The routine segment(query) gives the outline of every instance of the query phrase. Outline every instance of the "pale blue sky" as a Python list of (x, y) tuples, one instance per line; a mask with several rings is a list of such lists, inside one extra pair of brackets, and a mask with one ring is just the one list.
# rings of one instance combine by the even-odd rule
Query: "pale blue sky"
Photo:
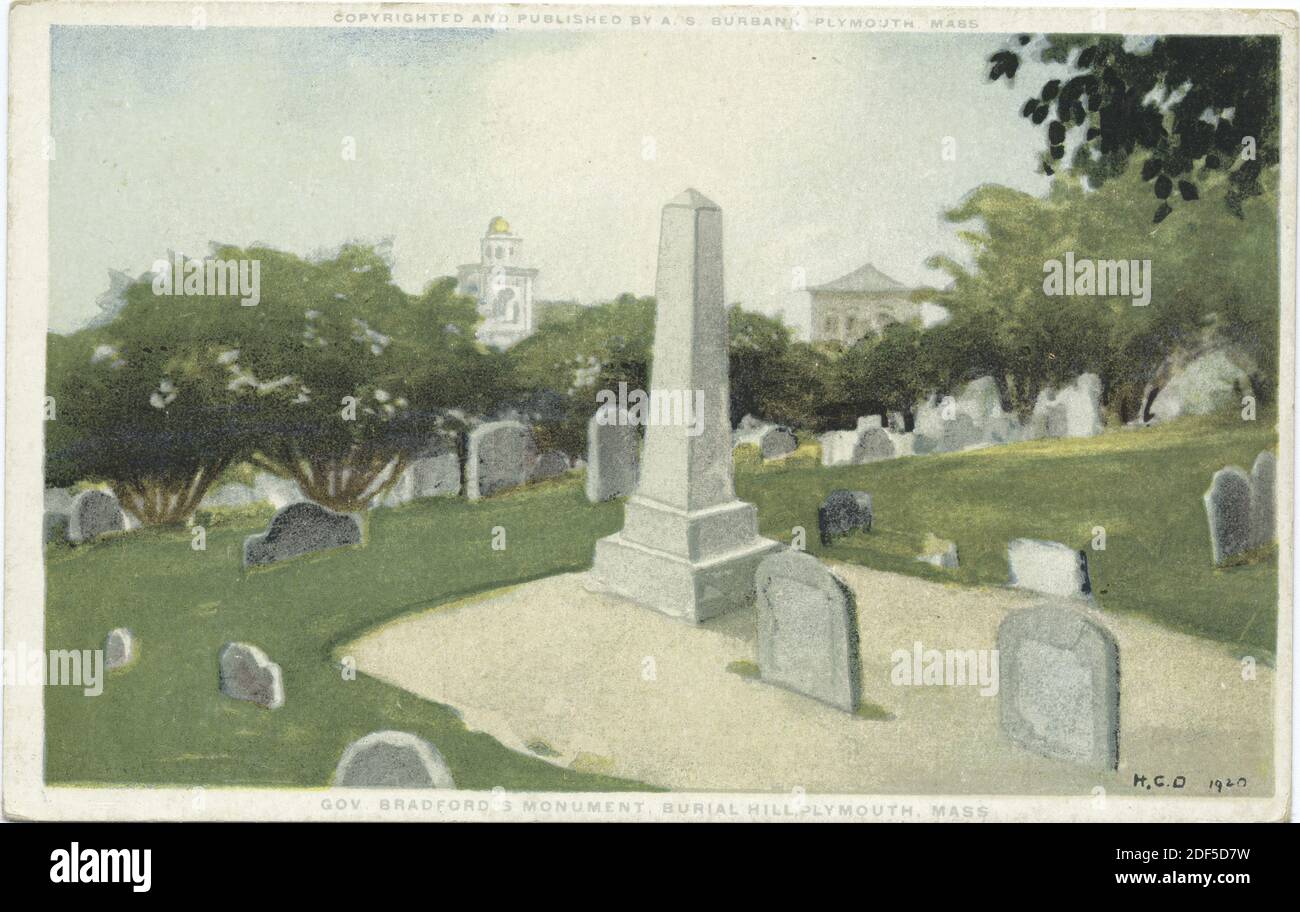
[[(478, 241), (492, 215), (504, 215), (524, 238), (526, 257), (541, 270), (540, 296), (595, 301), (626, 291), (652, 292), (659, 206), (689, 185), (716, 200), (725, 210), (727, 298), (770, 313), (786, 305), (795, 269), (816, 285), (870, 262), (903, 282), (939, 281), (923, 264), (929, 254), (962, 250), (941, 213), (982, 182), (999, 182), (1041, 194), (1048, 182), (1034, 172), (1043, 136), (1016, 112), (1042, 75), (1023, 70), (1015, 88), (985, 82), (986, 56), (1005, 42), (1000, 36), (947, 34), (683, 33), (404, 30), (60, 28), (52, 36), (51, 328), (66, 331), (93, 317), (110, 268), (142, 272), (170, 249), (203, 254), (209, 242), (264, 243), (308, 255), (353, 239), (393, 238), (397, 280), (411, 291), (477, 257)], [(942, 159), (944, 136), (956, 140), (956, 161)], [(356, 160), (343, 158), (345, 136), (355, 139)]]

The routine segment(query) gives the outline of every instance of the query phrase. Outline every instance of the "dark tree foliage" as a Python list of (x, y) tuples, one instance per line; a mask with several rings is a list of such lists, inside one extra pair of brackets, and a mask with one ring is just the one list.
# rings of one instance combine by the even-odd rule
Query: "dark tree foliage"
[[(1261, 172), (1279, 161), (1279, 40), (1268, 36), (1162, 36), (1126, 51), (1124, 35), (1046, 35), (1037, 57), (1044, 63), (1066, 66), (1068, 78), (1051, 78), (1022, 106), (1021, 115), (1044, 127), (1047, 149), (1042, 161), (1043, 172), (1054, 175), (1065, 156), (1067, 129), (1085, 129), (1069, 165), (1096, 186), (1124, 171), (1134, 155), (1143, 159), (1141, 177), (1151, 183), (1158, 201), (1153, 222), (1160, 223), (1173, 211), (1176, 199), (1188, 202), (1199, 199), (1199, 184), (1209, 172), (1227, 173), (1226, 205), (1237, 217), (1243, 217), (1243, 201), (1262, 193)], [(1020, 50), (1000, 50), (990, 56), (989, 80), (1013, 80), (1021, 63)], [(1028, 47), (1032, 37), (1022, 34), (1017, 43)]]

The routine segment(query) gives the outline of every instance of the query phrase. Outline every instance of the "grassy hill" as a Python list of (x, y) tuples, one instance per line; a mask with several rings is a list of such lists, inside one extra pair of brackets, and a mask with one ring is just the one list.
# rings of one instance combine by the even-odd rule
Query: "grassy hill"
[[(91, 699), (72, 686), (46, 688), (46, 779), (52, 783), (285, 785), (324, 786), (347, 742), (382, 727), (412, 731), (437, 743), (462, 788), (612, 790), (640, 785), (552, 766), (465, 729), (454, 712), (364, 676), (348, 681), (331, 659), (334, 649), (377, 623), (472, 593), (589, 566), (594, 540), (621, 527), (621, 504), (588, 505), (580, 477), (569, 477), (472, 504), (460, 499), (438, 499), (371, 513), (366, 546), (323, 553), (248, 574), (239, 570), (242, 538), (263, 528), (270, 511), (219, 520), (209, 528), (206, 551), (192, 551), (188, 532), (144, 529), (80, 548), (51, 547), (47, 554), (47, 648), (98, 649), (109, 628), (127, 625), (137, 634), (142, 656), (131, 668), (111, 675), (101, 696)], [(1005, 543), (1016, 536), (1041, 537), (1085, 548), (1096, 525), (1106, 528), (1107, 550), (1088, 552), (1102, 610), (1136, 612), (1268, 660), (1274, 645), (1277, 594), (1276, 549), (1243, 567), (1213, 569), (1201, 497), (1213, 472), (1229, 462), (1248, 468), (1258, 452), (1276, 443), (1270, 424), (1199, 418), (1158, 429), (1113, 433), (1097, 439), (1035, 442), (979, 451), (824, 470), (811, 447), (777, 465), (738, 460), (737, 493), (759, 505), (763, 534), (788, 542), (795, 525), (808, 529), (808, 550), (837, 559), (964, 584), (1001, 585), (1006, 579)], [(286, 705), (272, 712), (218, 695), (216, 655), (230, 639), (258, 644), (284, 669)], [(816, 508), (836, 486), (868, 490), (874, 497), (876, 529), (822, 547), (816, 541)], [(913, 560), (927, 531), (958, 542), (963, 567), (949, 576)], [(507, 549), (492, 551), (492, 529), (506, 529)]]

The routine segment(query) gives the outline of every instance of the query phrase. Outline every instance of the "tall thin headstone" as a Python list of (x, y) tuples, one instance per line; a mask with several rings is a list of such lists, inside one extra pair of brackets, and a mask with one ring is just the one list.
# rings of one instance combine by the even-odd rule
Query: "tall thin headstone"
[(595, 580), (610, 590), (675, 617), (697, 623), (753, 601), (756, 564), (780, 545), (757, 534), (757, 508), (734, 497), (728, 371), (728, 319), (723, 290), (722, 215), (718, 206), (694, 190), (688, 190), (663, 208), (656, 288), (657, 308), (651, 389), (651, 400), (693, 402), (702, 397), (703, 409), (690, 420), (660, 421), (666, 417), (661, 409), (647, 425), (638, 487), (626, 504), (623, 530), (597, 542), (592, 573)]

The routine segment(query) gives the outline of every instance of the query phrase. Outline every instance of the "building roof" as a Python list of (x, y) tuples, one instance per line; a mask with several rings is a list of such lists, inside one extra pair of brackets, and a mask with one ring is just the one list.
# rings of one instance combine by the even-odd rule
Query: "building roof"
[(824, 284), (808, 288), (809, 291), (852, 293), (879, 293), (908, 291), (908, 287), (881, 272), (872, 265), (868, 263), (854, 271)]

